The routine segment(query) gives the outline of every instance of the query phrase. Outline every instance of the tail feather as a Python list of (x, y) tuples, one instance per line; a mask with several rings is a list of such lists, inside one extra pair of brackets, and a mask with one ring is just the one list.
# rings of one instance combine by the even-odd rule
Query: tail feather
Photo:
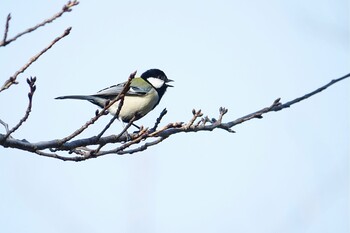
[(54, 98), (57, 99), (73, 99), (82, 100), (86, 100), (98, 106), (103, 108), (105, 105), (107, 100), (103, 98), (89, 95), (68, 95), (66, 96), (61, 96)]
[(61, 96), (54, 98), (57, 99), (72, 99), (87, 100), (91, 100), (92, 98), (91, 96), (85, 95), (69, 95), (65, 96)]

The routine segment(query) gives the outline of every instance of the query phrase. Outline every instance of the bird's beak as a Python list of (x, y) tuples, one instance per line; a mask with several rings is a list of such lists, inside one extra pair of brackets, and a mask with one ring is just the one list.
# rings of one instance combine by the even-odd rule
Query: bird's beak
[(167, 84), (170, 82), (174, 82), (174, 80), (169, 79), (166, 81), (166, 85), (169, 87), (174, 87), (174, 86)]

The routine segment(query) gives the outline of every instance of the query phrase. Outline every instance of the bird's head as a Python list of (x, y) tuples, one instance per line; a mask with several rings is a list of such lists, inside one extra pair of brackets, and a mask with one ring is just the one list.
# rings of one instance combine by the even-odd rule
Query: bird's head
[(142, 78), (148, 82), (157, 90), (164, 90), (164, 93), (167, 87), (173, 87), (173, 86), (168, 84), (169, 82), (173, 82), (173, 80), (167, 78), (167, 77), (163, 71), (158, 69), (151, 69), (149, 70), (148, 70), (141, 75), (141, 79)]

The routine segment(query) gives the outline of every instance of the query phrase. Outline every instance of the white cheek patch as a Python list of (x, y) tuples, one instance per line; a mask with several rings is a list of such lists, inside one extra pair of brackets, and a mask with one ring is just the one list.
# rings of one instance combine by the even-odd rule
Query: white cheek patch
[(164, 84), (165, 83), (164, 80), (159, 79), (157, 78), (151, 77), (147, 79), (152, 85), (153, 87), (158, 88), (162, 87)]

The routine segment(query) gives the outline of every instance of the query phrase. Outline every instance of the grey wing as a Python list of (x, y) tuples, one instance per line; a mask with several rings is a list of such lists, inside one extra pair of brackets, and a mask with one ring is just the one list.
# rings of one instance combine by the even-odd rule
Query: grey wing
[[(117, 84), (101, 90), (92, 96), (96, 96), (111, 99), (115, 98), (117, 95), (121, 93), (125, 86), (126, 82), (118, 84)], [(131, 84), (129, 91), (125, 94), (128, 96), (141, 96), (146, 94), (148, 92), (144, 90), (135, 86), (132, 86)]]

